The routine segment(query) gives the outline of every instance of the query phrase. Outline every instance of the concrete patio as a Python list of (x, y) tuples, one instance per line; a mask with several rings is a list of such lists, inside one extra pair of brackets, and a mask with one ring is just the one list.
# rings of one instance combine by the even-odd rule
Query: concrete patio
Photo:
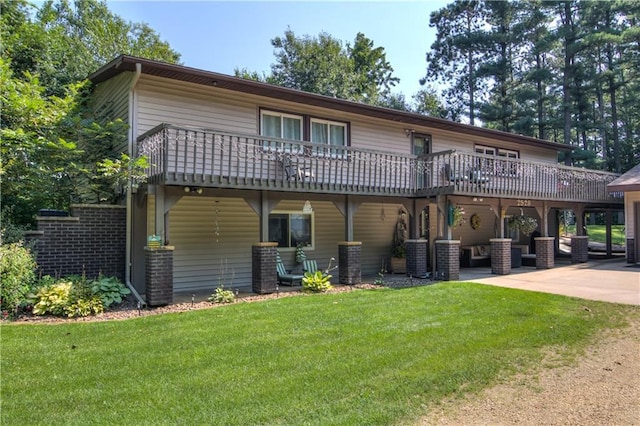
[(640, 305), (640, 265), (634, 264), (629, 264), (623, 259), (591, 260), (586, 263), (571, 264), (568, 260), (557, 259), (555, 268), (542, 270), (538, 270), (532, 267), (513, 268), (510, 275), (493, 275), (490, 268), (461, 269), (460, 281), (470, 281), (483, 284), (564, 295), (592, 300), (635, 305)]

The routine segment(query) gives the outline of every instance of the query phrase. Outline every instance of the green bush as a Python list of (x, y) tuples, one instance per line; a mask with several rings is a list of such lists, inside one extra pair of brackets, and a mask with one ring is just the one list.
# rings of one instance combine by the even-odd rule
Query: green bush
[(34, 305), (32, 311), (34, 315), (52, 315), (72, 317), (80, 316), (81, 317), (98, 314), (104, 312), (105, 308), (121, 302), (124, 295), (130, 294), (130, 290), (116, 278), (110, 277), (101, 277), (95, 280), (89, 280), (81, 276), (72, 276), (56, 282), (51, 276), (45, 276), (40, 280), (41, 286), (37, 293), (31, 296), (31, 300)]
[(207, 300), (213, 303), (233, 303), (235, 300), (235, 296), (232, 290), (224, 290), (224, 286), (219, 286), (215, 291)]
[(315, 273), (307, 272), (304, 275), (303, 280), (302, 278), (303, 291), (316, 292), (324, 292), (330, 290), (332, 287), (330, 280), (332, 276), (321, 271), (316, 271)]
[(102, 301), (104, 308), (107, 308), (113, 304), (118, 304), (122, 302), (123, 297), (131, 293), (129, 289), (115, 277), (101, 277), (91, 282), (91, 290), (93, 294), (99, 297)]
[(32, 291), (35, 280), (35, 275), (36, 263), (31, 252), (20, 243), (0, 245), (0, 310), (8, 313), (14, 311), (16, 307), (25, 301), (28, 294)]
[(104, 307), (102, 299), (98, 296), (94, 296), (88, 299), (76, 299), (75, 302), (71, 303), (64, 308), (64, 312), (66, 316), (71, 317), (84, 317), (97, 314), (104, 312)]
[(65, 282), (60, 282), (50, 285), (45, 286), (39, 289), (35, 296), (33, 311), (32, 311), (34, 315), (43, 315), (48, 314), (60, 316), (66, 314), (66, 308), (72, 303), (70, 297), (73, 284), (70, 280)]

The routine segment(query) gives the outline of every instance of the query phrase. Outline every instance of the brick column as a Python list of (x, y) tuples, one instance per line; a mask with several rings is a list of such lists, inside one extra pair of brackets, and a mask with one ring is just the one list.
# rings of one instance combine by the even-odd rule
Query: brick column
[(145, 267), (146, 301), (149, 306), (160, 306), (173, 303), (173, 255), (174, 247), (168, 246), (164, 246), (159, 248), (151, 248), (145, 247), (145, 258), (146, 262)]
[(345, 241), (345, 242), (338, 242), (339, 256), (338, 261), (339, 279), (339, 283), (352, 285), (361, 283), (361, 251), (362, 243), (360, 242)]
[(447, 281), (452, 280), (458, 280), (460, 275), (460, 240), (436, 240), (436, 266), (437, 278)]
[(552, 269), (555, 265), (555, 260), (554, 245), (555, 237), (538, 237), (534, 238), (536, 246), (536, 269)]
[(571, 236), (571, 263), (584, 263), (588, 261), (588, 244), (589, 236)]
[(490, 239), (491, 247), (490, 251), (492, 272), (493, 274), (504, 275), (510, 274), (511, 270), (511, 247), (512, 239), (504, 238), (496, 238)]
[(252, 292), (260, 294), (268, 294), (276, 291), (277, 277), (276, 266), (277, 246), (278, 242), (259, 242), (252, 245)]
[(635, 239), (629, 238), (627, 238), (626, 243), (626, 251), (627, 263), (636, 263), (638, 260), (638, 256), (639, 254), (635, 252)]
[(424, 239), (417, 240), (405, 240), (406, 258), (406, 274), (412, 277), (425, 277), (427, 274), (428, 250), (428, 240)]

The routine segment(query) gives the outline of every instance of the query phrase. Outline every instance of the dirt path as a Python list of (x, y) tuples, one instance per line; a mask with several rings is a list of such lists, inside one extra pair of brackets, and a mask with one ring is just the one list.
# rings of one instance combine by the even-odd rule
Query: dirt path
[(610, 425), (640, 425), (640, 319), (635, 318), (628, 328), (605, 333), (574, 365), (555, 368), (544, 367), (532, 375), (518, 377), (508, 383), (498, 385), (464, 401), (454, 401), (446, 402), (421, 421), (421, 425)]

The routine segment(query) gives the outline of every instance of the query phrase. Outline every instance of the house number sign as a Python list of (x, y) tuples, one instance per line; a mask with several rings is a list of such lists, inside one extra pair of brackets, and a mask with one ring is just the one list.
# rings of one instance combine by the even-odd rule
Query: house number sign
[(530, 207), (531, 205), (531, 200), (519, 199), (517, 201), (517, 206), (520, 207)]

